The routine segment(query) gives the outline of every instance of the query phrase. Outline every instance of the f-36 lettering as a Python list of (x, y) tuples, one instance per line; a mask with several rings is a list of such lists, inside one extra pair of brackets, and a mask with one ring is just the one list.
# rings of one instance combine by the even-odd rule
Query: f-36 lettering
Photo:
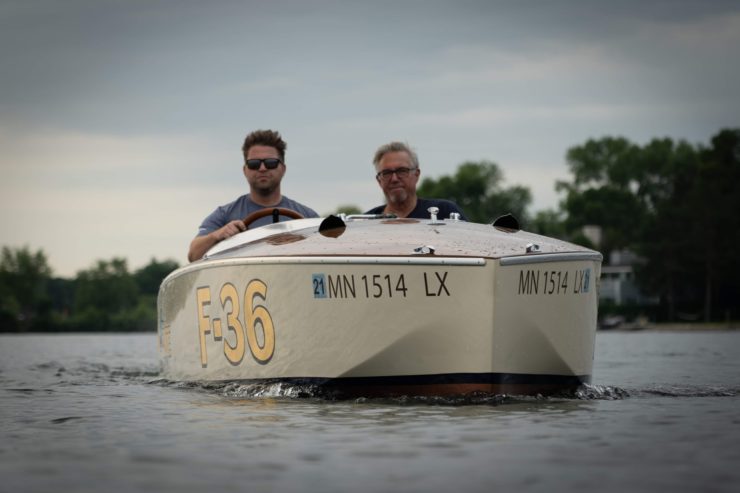
[[(201, 286), (196, 289), (196, 301), (201, 364), (204, 368), (208, 366), (207, 336), (211, 334), (214, 341), (223, 341), (223, 353), (228, 362), (235, 366), (241, 364), (247, 347), (256, 361), (261, 364), (267, 364), (274, 354), (275, 344), (275, 330), (271, 315), (264, 304), (267, 298), (267, 285), (259, 279), (252, 279), (246, 286), (242, 300), (235, 285), (229, 282), (224, 283), (219, 290), (220, 310), (212, 308), (211, 293), (211, 286)], [(212, 311), (225, 316), (227, 334), (223, 333), (222, 318), (213, 316)]]

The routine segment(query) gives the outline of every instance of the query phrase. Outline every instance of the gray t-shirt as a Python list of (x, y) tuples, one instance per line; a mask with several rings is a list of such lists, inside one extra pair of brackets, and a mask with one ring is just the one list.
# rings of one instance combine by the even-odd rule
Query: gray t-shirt
[[(234, 201), (219, 207), (204, 219), (198, 230), (197, 236), (203, 236), (222, 227), (233, 220), (239, 219), (243, 219), (253, 212), (266, 208), (252, 201), (249, 194), (245, 194)], [(292, 200), (283, 195), (281, 201), (271, 208), (276, 207), (290, 209), (295, 211), (307, 218), (315, 218), (320, 216), (315, 211), (299, 203)], [(267, 216), (254, 221), (249, 228), (272, 224), (272, 216)], [(290, 218), (280, 216), (280, 221), (290, 220)]]

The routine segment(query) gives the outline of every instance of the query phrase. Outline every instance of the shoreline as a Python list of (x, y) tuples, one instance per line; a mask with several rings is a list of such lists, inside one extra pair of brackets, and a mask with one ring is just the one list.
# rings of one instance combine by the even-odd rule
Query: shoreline
[(653, 323), (624, 323), (616, 327), (603, 329), (599, 327), (598, 332), (608, 332), (615, 331), (619, 332), (642, 331), (656, 331), (693, 332), (700, 332), (719, 331), (723, 332), (740, 330), (740, 322), (730, 321), (732, 322), (675, 322)]

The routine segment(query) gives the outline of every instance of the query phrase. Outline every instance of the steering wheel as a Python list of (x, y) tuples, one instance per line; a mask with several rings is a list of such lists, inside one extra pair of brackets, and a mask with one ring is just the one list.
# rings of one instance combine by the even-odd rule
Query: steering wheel
[(242, 220), (247, 230), (251, 224), (258, 219), (272, 215), (276, 212), (278, 216), (289, 217), (293, 219), (302, 219), (305, 217), (292, 209), (273, 207), (275, 208), (267, 208), (261, 209), (250, 214)]

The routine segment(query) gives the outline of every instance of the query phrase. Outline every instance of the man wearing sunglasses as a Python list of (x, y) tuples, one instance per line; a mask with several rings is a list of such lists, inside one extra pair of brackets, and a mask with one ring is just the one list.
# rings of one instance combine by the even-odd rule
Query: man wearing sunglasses
[[(249, 185), (250, 192), (225, 205), (219, 207), (206, 217), (200, 226), (197, 236), (191, 241), (188, 258), (191, 262), (200, 258), (214, 245), (246, 229), (243, 219), (252, 213), (265, 208), (283, 208), (295, 211), (307, 218), (319, 217), (315, 211), (281, 194), (280, 185), (286, 170), (285, 159), (285, 152), (287, 145), (278, 132), (270, 130), (258, 130), (247, 135), (242, 148), (245, 161), (243, 173)], [(270, 215), (251, 222), (250, 228), (264, 225), (273, 222)]]
[(401, 218), (430, 218), (429, 207), (435, 207), (439, 209), (437, 216), (440, 220), (449, 218), (451, 213), (459, 213), (461, 220), (467, 220), (461, 209), (452, 201), (440, 199), (429, 199), (417, 197), (416, 188), (420, 173), (417, 154), (407, 144), (399, 142), (392, 142), (382, 146), (376, 151), (373, 161), (376, 172), (376, 179), (386, 198), (386, 204), (371, 209), (367, 214), (393, 214)]

